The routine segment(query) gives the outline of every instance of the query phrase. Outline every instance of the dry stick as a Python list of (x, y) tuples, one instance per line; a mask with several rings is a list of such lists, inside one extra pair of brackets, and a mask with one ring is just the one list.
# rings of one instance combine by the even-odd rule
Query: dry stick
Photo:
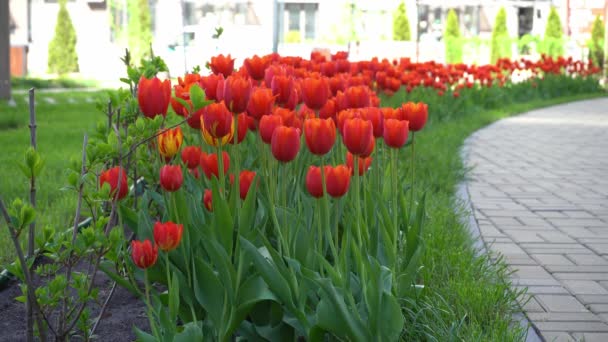
[[(81, 211), (82, 206), (84, 183), (82, 180), (86, 172), (86, 149), (88, 141), (88, 137), (86, 133), (83, 140), (81, 172), (79, 181), (81, 182), (79, 186), (78, 195), (77, 206), (74, 221), (71, 245), (75, 245), (77, 237)], [(64, 331), (66, 320), (65, 314), (67, 307), (67, 295), (64, 295), (63, 301), (60, 313), (58, 316), (58, 323), (57, 330), (62, 337), (70, 331)], [(73, 251), (72, 249), (67, 261), (66, 274), (67, 284), (70, 284), (73, 262), (72, 261)]]
[[(35, 103), (35, 91), (33, 87), (29, 91), (29, 107), (30, 121), (29, 125), (30, 131), (30, 144), (33, 149), (36, 150), (36, 128)], [(28, 338), (33, 337), (33, 326), (34, 322), (33, 311), (31, 305), (31, 299), (26, 302), (27, 332)], [(35, 220), (29, 226), (28, 242), (27, 257), (29, 258), (34, 257)], [(36, 206), (36, 189), (35, 176), (32, 171), (30, 178), (30, 204), (34, 209)], [(28, 295), (29, 297), (29, 290)]]
[[(8, 213), (3, 200), (0, 197), (0, 210), (6, 222), (9, 233), (15, 247), (16, 252), (21, 265), (22, 271), (24, 274), (27, 290), (27, 302), (29, 303), (28, 307), (30, 307), (36, 312), (40, 311), (35, 295), (35, 291), (34, 286), (29, 268), (27, 265), (25, 257), (20, 245), (15, 227), (13, 227), (10, 216)], [(44, 326), (40, 317), (37, 313), (36, 318), (36, 322), (39, 328), (40, 340), (45, 342), (46, 338), (44, 331)], [(28, 341), (34, 341), (33, 332), (33, 321), (30, 327), (28, 323), (27, 338)]]

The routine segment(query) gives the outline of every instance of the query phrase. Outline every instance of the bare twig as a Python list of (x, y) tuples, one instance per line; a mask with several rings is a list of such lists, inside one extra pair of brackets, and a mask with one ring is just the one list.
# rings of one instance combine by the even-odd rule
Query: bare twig
[[(33, 87), (29, 91), (29, 105), (30, 121), (29, 125), (30, 131), (30, 144), (35, 150), (37, 147), (36, 131), (37, 125), (36, 125), (35, 102), (35, 91)], [(35, 222), (31, 222), (29, 230), (28, 243), (28, 257), (32, 257), (34, 253), (35, 229)], [(35, 177), (32, 173), (30, 184), (30, 202), (33, 208), (37, 207), (36, 206), (36, 194)]]
[(89, 333), (89, 338), (91, 338), (94, 334), (104, 314), (115, 291), (117, 284), (117, 282), (113, 282), (110, 292), (105, 300), (103, 305), (100, 310), (100, 312), (92, 328)]

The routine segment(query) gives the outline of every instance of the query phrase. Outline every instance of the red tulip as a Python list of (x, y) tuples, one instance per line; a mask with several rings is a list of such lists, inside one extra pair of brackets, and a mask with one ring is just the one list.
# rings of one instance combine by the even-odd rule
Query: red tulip
[(139, 107), (144, 116), (149, 118), (153, 118), (158, 115), (166, 116), (166, 115), (171, 98), (171, 85), (170, 80), (161, 81), (156, 77), (148, 79), (143, 76), (139, 80), (137, 92)]
[(318, 78), (308, 77), (303, 80), (301, 86), (302, 98), (306, 106), (314, 110), (319, 110), (324, 106), (328, 99), (330, 95), (330, 90), (327, 78), (323, 77)]
[(251, 78), (257, 81), (264, 79), (265, 73), (266, 68), (270, 65), (271, 60), (267, 56), (259, 57), (255, 54), (253, 57), (244, 59), (244, 65), (248, 73)]
[(154, 239), (157, 246), (163, 251), (168, 252), (177, 248), (180, 243), (182, 237), (183, 229), (183, 224), (176, 224), (172, 222), (168, 222), (162, 223), (157, 221), (154, 225), (153, 232)]
[[(205, 95), (206, 99), (211, 100), (217, 100), (217, 93), (218, 85), (224, 81), (224, 76), (221, 74), (218, 75), (212, 74), (208, 76), (201, 77), (200, 84), (201, 88), (205, 91)], [(223, 92), (223, 87), (222, 90)]]
[(335, 143), (336, 137), (336, 128), (333, 119), (321, 119), (315, 118), (313, 119), (307, 119), (304, 123), (304, 132), (307, 146), (311, 152), (316, 155), (323, 155), (329, 152)]
[(274, 157), (281, 162), (288, 162), (293, 160), (297, 155), (300, 148), (300, 130), (292, 127), (280, 126), (275, 129), (271, 141), (271, 150)]
[(293, 127), (295, 127), (297, 118), (296, 113), (294, 110), (286, 108), (280, 107), (275, 107), (273, 111), (273, 115), (282, 117), (282, 122), (284, 126)]
[(265, 144), (270, 144), (274, 132), (277, 127), (283, 126), (283, 121), (280, 115), (265, 115), (260, 119), (259, 126), (259, 133), (262, 140)]
[(181, 157), (183, 163), (190, 169), (197, 168), (199, 165), (202, 152), (200, 148), (197, 146), (187, 146), (182, 150)]
[(225, 77), (227, 77), (233, 73), (234, 69), (234, 59), (232, 59), (230, 54), (226, 56), (222, 54), (211, 58), (209, 65), (213, 73), (217, 75), (221, 74)]
[[(110, 186), (110, 195), (113, 196), (114, 200), (119, 200), (123, 198), (128, 194), (129, 190), (128, 186), (127, 173), (125, 169), (121, 167), (117, 166), (101, 173), (99, 180), (99, 186), (101, 187), (107, 182)], [(120, 184), (118, 183), (120, 178)]]
[(328, 99), (328, 100), (325, 104), (319, 111), (319, 117), (322, 118), (334, 118), (336, 114), (337, 107), (336, 106), (336, 101), (333, 99)]
[(224, 89), (221, 99), (218, 94), (218, 100), (223, 100), (227, 105), (230, 110), (234, 113), (240, 113), (246, 110), (252, 87), (251, 80), (236, 75), (228, 77), (224, 82)]
[(241, 200), (245, 200), (249, 190), (252, 182), (256, 175), (256, 172), (252, 171), (244, 170), (240, 172), (239, 181), (239, 185), (240, 189), (239, 190)]
[(363, 155), (368, 151), (374, 139), (373, 134), (373, 124), (369, 121), (358, 118), (353, 119), (349, 119), (345, 121), (342, 133), (343, 143), (352, 154), (357, 155)]
[(308, 191), (313, 197), (318, 198), (322, 197), (323, 195), (321, 168), (317, 166), (313, 166), (311, 165), (307, 173), (306, 178), (306, 187)]
[(295, 86), (293, 77), (287, 76), (278, 75), (273, 77), (271, 85), (272, 93), (276, 97), (276, 101), (280, 104), (285, 104), (289, 102), (291, 96)]
[(384, 130), (383, 135), (384, 141), (387, 146), (394, 148), (399, 148), (403, 146), (407, 141), (409, 129), (408, 128), (409, 121), (402, 121), (394, 119), (387, 119), (384, 123)]
[[(236, 144), (240, 143), (245, 139), (247, 132), (249, 128), (249, 119), (254, 120), (245, 113), (240, 113), (242, 114), (237, 115), (237, 125)], [(230, 141), (231, 144), (235, 144), (235, 136), (234, 134), (232, 138)]]
[[(212, 174), (219, 179), (219, 170), (217, 154), (202, 154), (201, 156), (200, 163), (203, 171), (207, 179), (211, 179)], [(230, 158), (227, 152), (223, 150), (222, 156), (223, 154), (223, 159), (224, 175), (226, 175), (230, 165)]]
[(365, 107), (361, 112), (362, 114), (362, 118), (372, 122), (373, 128), (373, 133), (374, 137), (383, 137), (384, 123), (383, 112), (379, 108), (375, 107)]
[[(358, 175), (361, 176), (368, 170), (371, 165), (372, 159), (371, 157), (361, 158), (363, 157), (357, 157), (358, 159)], [(351, 175), (354, 175), (354, 156), (349, 152), (347, 152), (346, 158), (346, 162), (347, 166), (351, 169)]]
[(428, 117), (428, 105), (424, 103), (420, 102), (420, 103), (407, 102), (400, 108), (404, 113), (405, 118), (409, 121), (409, 129), (414, 132), (421, 130), (425, 125), (427, 121)]
[(351, 173), (351, 169), (345, 165), (340, 165), (333, 167), (326, 167), (325, 173), (326, 179), (326, 189), (328, 194), (333, 197), (336, 198), (342, 197), (348, 190), (350, 182)]
[(204, 108), (203, 116), (202, 117), (204, 128), (213, 138), (220, 139), (230, 134), (232, 129), (232, 122), (233, 118), (231, 113), (223, 102), (210, 104)]
[(369, 107), (371, 104), (371, 90), (366, 86), (353, 86), (345, 89), (344, 95), (346, 103), (347, 108), (360, 108)]
[(212, 199), (212, 192), (210, 189), (206, 189), (204, 192), (204, 196), (203, 201), (205, 207), (208, 211), (213, 212)]
[(149, 268), (155, 264), (158, 256), (158, 247), (150, 242), (150, 240), (141, 241), (133, 240), (131, 243), (131, 253), (132, 259), (136, 266), (143, 269)]
[(249, 102), (247, 106), (247, 113), (256, 120), (260, 120), (263, 115), (267, 115), (272, 113), (273, 108), (275, 100), (275, 96), (272, 94), (272, 90), (268, 88), (254, 88), (249, 99)]
[(178, 153), (179, 150), (183, 141), (183, 135), (181, 127), (175, 127), (177, 128), (164, 130), (162, 133), (157, 136), (158, 144), (158, 148), (160, 153), (165, 159), (169, 159)]
[(183, 182), (183, 175), (182, 171), (181, 166), (177, 165), (174, 166), (170, 165), (163, 165), (160, 170), (160, 183), (162, 188), (167, 191), (172, 192), (177, 191), (181, 186)]
[(191, 128), (199, 130), (202, 128), (201, 119), (205, 109), (201, 108), (187, 117), (187, 123)]

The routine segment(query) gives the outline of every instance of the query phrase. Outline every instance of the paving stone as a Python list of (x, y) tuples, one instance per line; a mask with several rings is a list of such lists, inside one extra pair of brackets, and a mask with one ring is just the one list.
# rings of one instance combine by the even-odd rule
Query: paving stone
[(508, 230), (506, 229), (502, 231), (513, 239), (513, 241), (518, 243), (523, 242), (544, 242), (545, 240), (539, 236), (539, 232), (535, 231)]
[(542, 335), (546, 342), (576, 342), (576, 341), (572, 336), (567, 333), (559, 332), (561, 333), (549, 332), (543, 332)]
[(525, 251), (516, 244), (514, 243), (497, 243), (489, 246), (489, 248), (495, 252), (500, 253), (506, 255), (527, 255)]
[(608, 304), (592, 304), (588, 306), (589, 310), (595, 313), (608, 313)]
[(566, 272), (562, 273), (553, 273), (552, 275), (555, 279), (562, 280), (594, 280), (598, 281), (603, 280), (608, 280), (608, 274), (604, 273), (569, 273)]
[(600, 321), (601, 319), (593, 313), (571, 313), (545, 312), (541, 313), (538, 312), (534, 313), (530, 313), (527, 315), (529, 319), (535, 322), (554, 321)]
[(582, 303), (586, 305), (595, 303), (598, 304), (608, 304), (608, 296), (602, 295), (577, 295), (576, 298)]
[(516, 278), (532, 279), (545, 278), (551, 279), (552, 277), (543, 267), (539, 266), (518, 266), (514, 268), (515, 272), (513, 276)]
[(583, 280), (565, 280), (561, 282), (563, 283), (568, 290), (572, 293), (576, 295), (608, 295), (608, 291), (597, 282), (593, 281)]
[(568, 295), (538, 295), (534, 298), (536, 298), (542, 306), (546, 308), (550, 312), (589, 312), (586, 308), (572, 296)]
[(545, 311), (544, 309), (538, 302), (535, 298), (531, 297), (528, 301), (525, 301), (522, 305), (522, 309), (529, 314), (530, 313), (544, 313)]
[(608, 273), (608, 265), (588, 265), (584, 266), (580, 265), (569, 266), (553, 265), (549, 265), (545, 267), (549, 272), (554, 273), (562, 272), (583, 273)]
[[(573, 322), (554, 321), (550, 322), (533, 322), (538, 329), (542, 332), (547, 331), (579, 332), (608, 332), (608, 325), (602, 322)], [(605, 342), (606, 340), (602, 340)]]
[(567, 289), (561, 286), (513, 286), (517, 289), (527, 289), (527, 292), (533, 295), (547, 294), (558, 295), (569, 295), (570, 293)]
[(596, 244), (590, 243), (586, 245), (595, 252), (599, 254), (608, 254), (608, 244)]
[(588, 333), (576, 334), (576, 333), (572, 336), (578, 340), (576, 341), (593, 342), (604, 342), (608, 341), (608, 333)]
[(574, 263), (562, 255), (552, 254), (534, 254), (530, 255), (530, 256), (538, 261), (542, 266), (549, 265), (571, 266), (575, 264)]
[(566, 256), (576, 264), (579, 265), (608, 265), (608, 260), (600, 256), (595, 255), (575, 254), (567, 254)]

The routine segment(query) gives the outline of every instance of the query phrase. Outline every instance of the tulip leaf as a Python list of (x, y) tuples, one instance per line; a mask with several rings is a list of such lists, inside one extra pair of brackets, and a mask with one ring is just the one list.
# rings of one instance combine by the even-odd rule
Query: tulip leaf
[(239, 216), (239, 233), (245, 237), (249, 237), (249, 234), (253, 228), (255, 221), (256, 207), (257, 177), (256, 175), (252, 181)]
[[(179, 295), (180, 290), (179, 285), (178, 278), (174, 275), (173, 277), (172, 275), (171, 286), (171, 290), (169, 293), (169, 310), (171, 318), (173, 322), (177, 317), (179, 305), (180, 304)], [(170, 266), (165, 266), (168, 267)]]
[(416, 214), (414, 221), (411, 227), (407, 232), (406, 249), (406, 256), (405, 260), (409, 260), (413, 255), (419, 246), (421, 235), (421, 231), (424, 219), (425, 219), (425, 202), (426, 194), (424, 194), (417, 207)]
[(223, 310), (226, 293), (225, 288), (211, 267), (206, 262), (199, 258), (194, 259), (194, 287), (196, 299), (207, 312), (216, 327), (221, 326), (223, 321)]
[(198, 325), (197, 326), (198, 322), (190, 322), (184, 325), (184, 330), (174, 336), (173, 342), (184, 342), (199, 341), (203, 341), (204, 339), (203, 333)]
[(395, 297), (384, 291), (382, 294), (378, 321), (380, 322), (380, 326), (378, 328), (378, 333), (382, 336), (379, 340), (386, 341), (397, 341), (399, 338), (403, 329), (404, 319), (399, 303)]
[(221, 243), (228, 255), (232, 256), (234, 222), (227, 200), (220, 193), (218, 184), (216, 179), (213, 180), (212, 185), (213, 224), (217, 240)]
[(211, 103), (213, 102), (211, 101), (206, 100), (206, 95), (203, 89), (197, 84), (193, 84), (190, 88), (190, 99), (193, 105), (193, 112), (195, 112)]
[(145, 342), (157, 342), (157, 339), (152, 335), (145, 332), (134, 326), (133, 328), (138, 341)]
[(185, 100), (179, 97), (176, 96), (172, 98), (174, 100), (181, 104), (188, 112), (188, 114), (192, 114), (194, 112), (191, 104)]
[(234, 301), (233, 297), (235, 292), (233, 284), (236, 282), (236, 272), (229, 256), (219, 243), (213, 239), (209, 239), (204, 245), (212, 263), (216, 268), (221, 281), (226, 289), (228, 297), (228, 304), (232, 305)]

